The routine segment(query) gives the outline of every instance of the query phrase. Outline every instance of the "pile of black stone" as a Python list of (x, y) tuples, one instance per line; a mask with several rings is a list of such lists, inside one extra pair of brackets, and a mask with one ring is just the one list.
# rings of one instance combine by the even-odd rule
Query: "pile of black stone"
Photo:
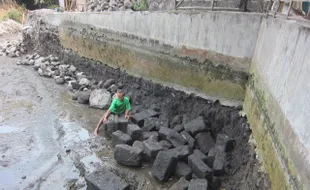
[[(177, 189), (180, 184), (189, 186), (192, 189), (197, 186), (204, 188), (219, 189), (221, 182), (219, 177), (225, 176), (225, 164), (227, 164), (226, 153), (234, 150), (235, 144), (235, 140), (224, 134), (218, 134), (214, 140), (210, 132), (211, 129), (201, 116), (184, 124), (179, 122), (172, 128), (161, 125), (164, 124), (158, 119), (159, 113), (153, 110), (143, 110), (143, 111), (133, 114), (131, 120), (133, 124), (128, 124), (126, 120), (115, 116), (112, 117), (105, 126), (105, 131), (108, 136), (112, 138), (112, 146), (115, 147), (114, 154), (115, 160), (120, 164), (135, 167), (140, 167), (143, 162), (148, 162), (153, 163), (151, 171), (153, 177), (162, 182), (169, 180), (173, 175), (180, 179), (172, 188)], [(175, 121), (179, 120), (176, 117)]]
[(17, 57), (21, 56), (21, 55), (26, 53), (27, 49), (25, 45), (20, 41), (7, 41), (0, 45), (0, 56), (5, 56), (3, 55), (10, 57)]

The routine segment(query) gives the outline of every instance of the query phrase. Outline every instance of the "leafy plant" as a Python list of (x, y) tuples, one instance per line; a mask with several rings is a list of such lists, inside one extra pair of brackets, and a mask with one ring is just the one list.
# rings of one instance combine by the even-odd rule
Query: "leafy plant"
[(8, 18), (14, 20), (18, 22), (21, 22), (22, 16), (22, 11), (21, 11), (17, 9), (13, 9), (9, 11), (7, 15)]
[(23, 10), (21, 9), (15, 8), (13, 8), (9, 10), (1, 17), (0, 16), (0, 21), (8, 19), (11, 19), (21, 23), (22, 21), (23, 14)]
[(148, 10), (147, 0), (140, 0), (140, 3), (134, 2), (133, 5), (133, 9), (136, 11), (144, 11)]

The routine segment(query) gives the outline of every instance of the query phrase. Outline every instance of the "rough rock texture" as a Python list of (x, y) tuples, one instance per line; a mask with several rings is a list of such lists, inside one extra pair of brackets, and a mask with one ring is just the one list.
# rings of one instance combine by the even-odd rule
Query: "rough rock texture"
[(175, 183), (169, 190), (187, 190), (189, 185), (189, 181), (188, 181), (183, 177), (181, 178), (180, 179), (180, 180)]
[(81, 91), (83, 92), (79, 92), (78, 95), (78, 99), (77, 99), (79, 103), (84, 104), (88, 104), (90, 95), (90, 91)]
[(118, 130), (118, 131), (113, 132), (112, 135), (112, 145), (113, 147), (119, 144), (132, 144), (132, 140), (130, 136)]
[(86, 176), (85, 179), (87, 183), (87, 189), (92, 190), (107, 190), (105, 189), (114, 190), (129, 190), (130, 188), (128, 183), (124, 180), (115, 174), (110, 171), (106, 169), (102, 169), (104, 170), (96, 171), (95, 171)]
[(170, 131), (170, 132), (167, 137), (167, 140), (171, 142), (174, 147), (179, 147), (185, 145), (187, 142), (185, 138), (176, 131), (174, 130)]
[(132, 114), (131, 118), (133, 122), (134, 123), (140, 126), (141, 128), (144, 124), (144, 120), (151, 117), (158, 116), (159, 114), (160, 113), (153, 111), (155, 110), (148, 109), (150, 110), (145, 110), (138, 113)]
[(92, 91), (90, 95), (89, 100), (90, 107), (102, 109), (108, 109), (111, 103), (111, 95), (107, 90), (103, 89), (96, 89)]
[(119, 144), (118, 146), (117, 144), (114, 150), (114, 157), (117, 162), (124, 165), (129, 166), (137, 166), (135, 167), (141, 166), (142, 156), (142, 152), (143, 152), (140, 148), (134, 147), (132, 147), (128, 145), (123, 144)]
[(235, 140), (231, 138), (225, 134), (218, 134), (216, 140), (216, 146), (219, 150), (223, 151), (228, 152), (233, 150), (236, 144)]
[(192, 179), (189, 184), (188, 190), (206, 190), (208, 187), (208, 181), (205, 179)]
[(179, 178), (182, 178), (183, 177), (188, 180), (189, 179), (191, 178), (192, 174), (192, 169), (184, 162), (181, 161), (177, 163), (175, 170), (175, 176)]
[(197, 177), (202, 178), (208, 178), (208, 179), (212, 177), (212, 169), (208, 167), (205, 163), (193, 154), (188, 157), (188, 165), (192, 168), (193, 172)]
[(192, 149), (195, 147), (195, 140), (190, 134), (185, 131), (183, 131), (179, 134), (181, 134), (183, 138), (187, 141), (189, 147)]
[(207, 127), (204, 121), (202, 116), (199, 117), (185, 124), (184, 125), (184, 129), (188, 132), (193, 135), (195, 135), (201, 132), (203, 132), (209, 130), (208, 125)]
[(173, 173), (177, 163), (177, 158), (172, 154), (166, 151), (160, 151), (156, 157), (156, 158), (152, 167), (152, 173), (153, 177), (154, 177), (160, 181), (167, 181), (169, 178)]
[(212, 138), (212, 137), (209, 132), (204, 132), (197, 134), (195, 138), (197, 143), (198, 148), (205, 154), (208, 154), (209, 150), (213, 147), (214, 147), (215, 144)]
[(142, 140), (142, 132), (141, 128), (137, 125), (133, 124), (129, 124), (127, 127), (127, 134), (131, 137), (133, 141), (140, 140)]
[(148, 139), (148, 140), (143, 141), (144, 150), (147, 156), (149, 156), (151, 158), (155, 158), (160, 150), (163, 150), (163, 148), (161, 144), (160, 144), (156, 141), (152, 139)]
[(172, 154), (180, 160), (187, 160), (187, 158), (191, 153), (191, 151), (187, 145), (183, 145), (185, 146), (179, 146), (181, 147), (173, 148), (166, 151), (170, 152)]

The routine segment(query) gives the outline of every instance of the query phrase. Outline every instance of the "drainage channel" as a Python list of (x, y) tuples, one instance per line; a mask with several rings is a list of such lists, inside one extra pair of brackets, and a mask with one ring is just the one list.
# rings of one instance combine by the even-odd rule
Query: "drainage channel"
[[(174, 188), (179, 189), (182, 185), (193, 188), (199, 186), (211, 189), (268, 189), (268, 184), (265, 183), (266, 177), (261, 171), (261, 167), (256, 158), (255, 147), (249, 143), (251, 135), (251, 130), (246, 118), (241, 115), (242, 107), (231, 107), (222, 105), (219, 101), (210, 101), (196, 95), (173, 89), (151, 81), (129, 75), (124, 72), (86, 58), (80, 57), (76, 52), (67, 49), (58, 51), (62, 54), (53, 55), (33, 53), (18, 61), (17, 64), (33, 67), (40, 76), (50, 78), (58, 84), (63, 84), (67, 91), (60, 95), (60, 106), (67, 110), (66, 120), (92, 121), (84, 128), (92, 133), (97, 121), (104, 112), (99, 109), (88, 108), (92, 92), (99, 91), (110, 96), (104, 101), (105, 105), (110, 103), (117, 88), (122, 88), (130, 99), (132, 106), (132, 119), (127, 126), (132, 125), (138, 126), (141, 131), (141, 136), (135, 140), (140, 142), (127, 141), (128, 146), (118, 146), (123, 155), (136, 158), (135, 162), (142, 162), (131, 168), (124, 158), (116, 158), (111, 141), (103, 137), (97, 137), (103, 140), (99, 145), (95, 143), (94, 151), (96, 155), (87, 156), (82, 159), (73, 159), (76, 167), (79, 171), (81, 176), (85, 177), (89, 187), (104, 189), (106, 187), (96, 187), (104, 184), (113, 186), (109, 180), (114, 179), (118, 183), (113, 185), (123, 189), (165, 189)], [(63, 138), (66, 130), (70, 130), (70, 122), (62, 123), (59, 129), (59, 139)], [(120, 129), (118, 134), (112, 133), (117, 142), (122, 141), (126, 131)], [(88, 140), (85, 132), (79, 130), (77, 134), (82, 141)], [(101, 164), (95, 167), (84, 163), (92, 163), (98, 158)], [(133, 156), (132, 152), (140, 148), (139, 156)], [(66, 153), (71, 153), (74, 158), (74, 150), (68, 149)], [(103, 129), (99, 136), (104, 136)], [(103, 171), (94, 174), (98, 169)], [(103, 176), (112, 176), (107, 179)], [(151, 112), (156, 114), (144, 114)], [(70, 187), (74, 187), (73, 181)]]

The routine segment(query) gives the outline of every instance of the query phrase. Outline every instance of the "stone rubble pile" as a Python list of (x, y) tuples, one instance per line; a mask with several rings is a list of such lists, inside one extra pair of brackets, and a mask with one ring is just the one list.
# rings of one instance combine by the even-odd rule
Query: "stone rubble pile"
[(89, 0), (86, 4), (86, 11), (89, 12), (95, 12), (112, 11), (131, 11), (133, 6), (133, 4), (134, 2), (130, 0)]
[(21, 55), (26, 53), (27, 49), (23, 43), (19, 41), (8, 41), (0, 45), (0, 56), (16, 57), (20, 57)]
[(210, 127), (205, 122), (202, 116), (182, 124), (182, 116), (176, 116), (171, 123), (176, 122), (172, 128), (165, 127), (158, 117), (159, 113), (153, 110), (143, 110), (132, 115), (131, 121), (134, 124), (129, 124), (125, 121), (119, 121), (119, 117), (111, 117), (105, 127), (106, 134), (112, 138), (112, 144), (115, 148), (114, 157), (116, 161), (120, 164), (133, 167), (140, 167), (146, 162), (153, 163), (151, 170), (152, 176), (158, 180), (164, 182), (169, 180), (173, 175), (180, 179), (171, 189), (196, 189), (202, 187), (198, 189), (218, 189), (221, 184), (220, 178), (225, 176), (225, 168), (229, 163), (227, 157), (227, 153), (233, 151), (235, 146), (235, 140), (224, 134), (218, 134), (214, 139), (211, 134)]
[(15, 64), (20, 65), (32, 66), (38, 73), (41, 76), (49, 78), (53, 78), (58, 85), (67, 84), (67, 88), (74, 93), (72, 99), (77, 101), (82, 104), (89, 104), (90, 107), (94, 108), (103, 109), (107, 109), (111, 102), (112, 98), (111, 94), (115, 94), (118, 87), (114, 84), (115, 82), (112, 78), (104, 82), (102, 81), (98, 82), (94, 80), (92, 80), (83, 73), (78, 71), (75, 66), (66, 64), (57, 57), (52, 55), (46, 56), (48, 57), (43, 57), (36, 53), (30, 55), (26, 55), (26, 58), (23, 60), (18, 60)]
[[(136, 110), (132, 112), (130, 121), (122, 117), (115, 115), (111, 115), (104, 127), (105, 135), (111, 139), (114, 150), (114, 158), (119, 164), (131, 167), (140, 167), (145, 163), (152, 163), (151, 174), (154, 178), (162, 182), (168, 181), (173, 176), (179, 179), (170, 189), (218, 189), (221, 184), (221, 177), (225, 176), (225, 169), (230, 162), (226, 154), (233, 151), (236, 145), (235, 140), (224, 134), (218, 134), (213, 137), (209, 122), (206, 122), (204, 117), (200, 116), (189, 121), (185, 121), (182, 114), (176, 116), (167, 124), (159, 119), (160, 110), (150, 108), (145, 110)], [(57, 57), (52, 55), (43, 57), (36, 53), (26, 56), (26, 59), (17, 61), (17, 65), (30, 65), (37, 71), (40, 76), (53, 78), (57, 84), (67, 84), (67, 89), (73, 92), (72, 99), (77, 101), (82, 104), (89, 104), (91, 107), (99, 109), (107, 109), (112, 101), (112, 96), (122, 84), (115, 84), (115, 79), (109, 79), (105, 81), (96, 81), (87, 76), (82, 72), (78, 71), (76, 67), (72, 65), (66, 64)], [(99, 180), (91, 174), (86, 179), (89, 186), (108, 183), (109, 178), (106, 178), (107, 182), (104, 182), (105, 178)], [(128, 184), (124, 182), (120, 189), (128, 189)], [(133, 103), (129, 92), (128, 97), (132, 103)], [(112, 176), (114, 179), (119, 178), (116, 176)]]

